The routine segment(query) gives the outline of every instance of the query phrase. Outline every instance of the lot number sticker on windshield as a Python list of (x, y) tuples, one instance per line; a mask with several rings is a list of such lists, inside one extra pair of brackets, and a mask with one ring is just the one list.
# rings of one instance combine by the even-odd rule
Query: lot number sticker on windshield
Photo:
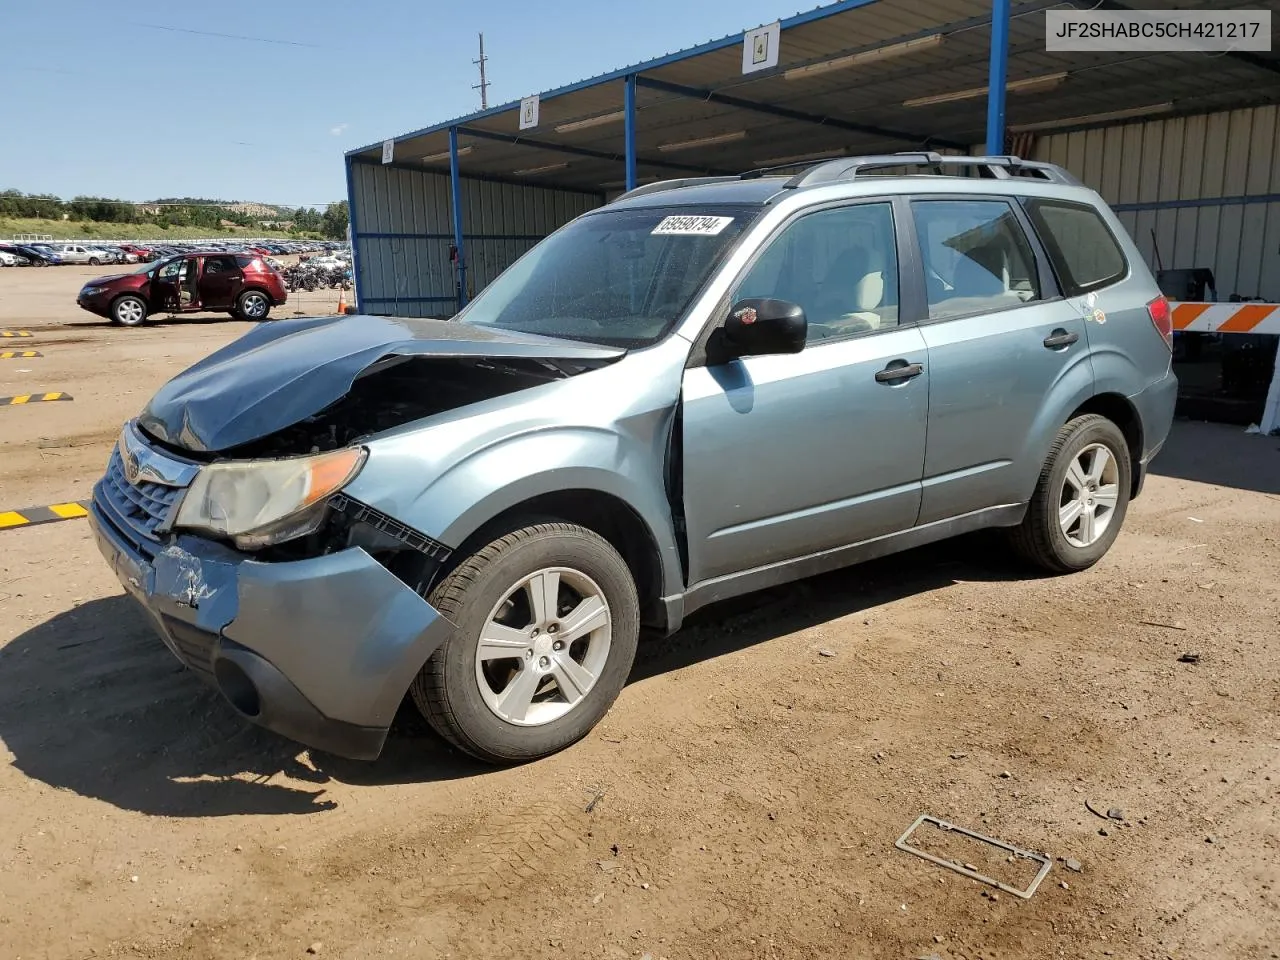
[(718, 235), (735, 218), (719, 216), (667, 216), (652, 231), (652, 235), (700, 235), (711, 236)]

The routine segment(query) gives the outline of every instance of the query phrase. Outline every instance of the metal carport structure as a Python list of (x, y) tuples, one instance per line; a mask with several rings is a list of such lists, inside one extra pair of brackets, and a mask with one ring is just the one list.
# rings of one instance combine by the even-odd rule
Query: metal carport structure
[[(776, 65), (747, 73), (743, 59), (748, 30), (540, 94), (534, 124), (521, 124), (521, 102), (509, 103), (393, 138), (389, 163), (379, 143), (346, 154), (358, 303), (363, 313), (448, 314), (547, 232), (630, 186), (682, 175), (729, 173), (810, 158), (927, 148), (947, 152), (1027, 152), (1034, 136), (1148, 118), (1171, 118), (1280, 102), (1280, 60), (1272, 53), (1050, 53), (1045, 50), (1044, 10), (1062, 6), (1060, 0), (845, 0), (785, 19), (776, 24)], [(1102, 0), (1103, 8), (1219, 10), (1219, 0), (1167, 0), (1124, 4)], [(1096, 9), (1097, 0), (1072, 0), (1077, 9)], [(1264, 0), (1251, 8), (1278, 8), (1280, 0)]]

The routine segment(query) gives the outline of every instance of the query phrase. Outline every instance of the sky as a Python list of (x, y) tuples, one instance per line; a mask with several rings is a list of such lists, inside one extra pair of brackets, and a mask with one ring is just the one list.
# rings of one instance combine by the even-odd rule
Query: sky
[(447, 3), (428, 0), (223, 0), (208, 2), (67, 0), (45, 2), (0, 1), (0, 71), (6, 93), (0, 99), (0, 188), (63, 197), (94, 195), (139, 201), (172, 195), (317, 207), (345, 197), (343, 152), (478, 110), (477, 33), (484, 32), (492, 106), (795, 14), (795, 0), (648, 0), (623, 4), (606, 0), (481, 0)]

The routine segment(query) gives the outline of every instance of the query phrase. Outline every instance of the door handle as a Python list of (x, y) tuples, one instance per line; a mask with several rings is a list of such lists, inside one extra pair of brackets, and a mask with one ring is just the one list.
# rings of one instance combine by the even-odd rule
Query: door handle
[(895, 384), (900, 381), (905, 381), (921, 375), (924, 370), (923, 365), (919, 363), (908, 363), (904, 361), (895, 361), (883, 369), (875, 373), (875, 380), (879, 383)]
[(1060, 327), (1052, 332), (1049, 336), (1044, 339), (1043, 344), (1046, 348), (1055, 350), (1065, 348), (1075, 343), (1079, 340), (1079, 334), (1072, 332), (1068, 332)]

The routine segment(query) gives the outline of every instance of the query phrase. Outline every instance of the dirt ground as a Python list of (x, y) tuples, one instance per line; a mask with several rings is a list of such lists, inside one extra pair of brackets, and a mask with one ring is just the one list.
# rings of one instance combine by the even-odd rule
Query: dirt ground
[[(1280, 630), (1280, 442), (1212, 425), (1179, 422), (1114, 550), (1091, 572), (1039, 579), (1008, 561), (994, 537), (968, 537), (707, 610), (676, 637), (644, 647), (630, 683), (603, 724), (579, 745), (541, 763), (495, 771), (448, 750), (405, 710), (382, 759), (369, 765), (318, 755), (246, 725), (170, 657), (110, 575), (81, 520), (0, 532), (0, 900), (0, 959), (53, 960), (105, 957), (188, 958), (392, 957), (907, 958), (1273, 958), (1280, 954)], [(0, 270), (0, 328), (35, 332), (0, 349), (40, 349), (42, 358), (0, 362), (0, 395), (40, 390), (70, 391), (74, 402), (0, 408), (0, 510), (88, 497), (119, 427), (166, 378), (247, 328), (220, 318), (116, 330), (77, 310), (71, 300), (87, 269)], [(894, 840), (923, 812), (1055, 858), (1039, 890), (1026, 902), (894, 849)], [(926, 834), (975, 866), (1025, 883), (1027, 866)]]

